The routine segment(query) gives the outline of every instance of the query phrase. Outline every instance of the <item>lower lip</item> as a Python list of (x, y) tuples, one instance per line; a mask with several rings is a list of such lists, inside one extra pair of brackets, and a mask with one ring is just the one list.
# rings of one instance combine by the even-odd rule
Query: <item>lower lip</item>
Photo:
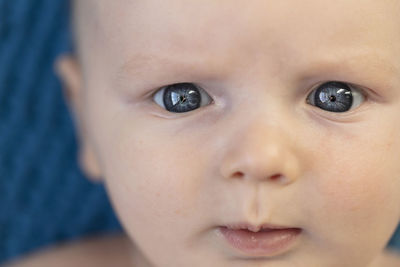
[(246, 255), (258, 257), (269, 257), (276, 256), (285, 252), (293, 245), (300, 234), (302, 230), (298, 228), (277, 229), (266, 231), (253, 232), (246, 230), (232, 230), (225, 227), (220, 227), (219, 230), (231, 246), (237, 249)]

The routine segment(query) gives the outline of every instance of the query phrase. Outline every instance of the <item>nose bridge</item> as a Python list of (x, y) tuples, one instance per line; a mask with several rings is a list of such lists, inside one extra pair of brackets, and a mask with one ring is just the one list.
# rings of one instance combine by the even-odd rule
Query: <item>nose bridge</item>
[(246, 122), (238, 123), (241, 126), (234, 129), (241, 129), (230, 136), (229, 144), (230, 148), (227, 153), (221, 166), (221, 172), (224, 177), (231, 178), (238, 178), (255, 181), (267, 180), (270, 181), (278, 181), (284, 184), (290, 183), (296, 180), (300, 170), (300, 166), (299, 159), (296, 154), (294, 140), (295, 131), (289, 127), (289, 121), (282, 121), (283, 118), (277, 118), (280, 116), (262, 116), (258, 114), (249, 119), (248, 115)]

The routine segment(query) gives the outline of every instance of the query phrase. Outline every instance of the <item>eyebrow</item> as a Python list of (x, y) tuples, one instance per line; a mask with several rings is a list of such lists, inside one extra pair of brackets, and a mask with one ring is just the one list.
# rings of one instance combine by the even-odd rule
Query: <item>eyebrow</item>
[(331, 56), (324, 60), (315, 60), (316, 63), (311, 65), (311, 69), (326, 68), (341, 66), (345, 67), (350, 66), (362, 66), (376, 69), (377, 70), (382, 70), (389, 73), (399, 73), (399, 66), (396, 67), (392, 60), (388, 60), (388, 56), (383, 55), (383, 53), (378, 53), (376, 49), (374, 50), (370, 49), (367, 51), (362, 53), (358, 52), (352, 53), (348, 55), (340, 56)]
[(150, 71), (178, 69), (182, 72), (189, 71), (200, 77), (210, 76), (214, 77), (218, 77), (222, 78), (223, 74), (217, 64), (216, 66), (213, 61), (213, 65), (207, 65), (207, 69), (199, 66), (204, 65), (204, 60), (193, 58), (190, 61), (186, 60), (182, 60), (181, 57), (174, 55), (164, 55), (152, 54), (139, 54), (135, 55), (126, 61), (118, 68), (116, 73), (118, 77), (139, 77), (144, 74)]
[[(341, 73), (345, 76), (355, 80), (355, 82), (362, 81), (364, 82), (364, 86), (370, 85), (374, 88), (385, 91), (391, 88), (397, 88), (400, 84), (400, 66), (395, 64), (396, 60), (391, 60), (391, 58), (388, 54), (381, 50), (369, 48), (362, 52), (358, 51), (340, 56), (341, 54), (337, 56), (331, 55), (323, 59), (315, 59), (305, 68), (301, 76), (300, 75), (301, 80), (309, 80), (321, 73)], [(400, 58), (398, 62), (400, 63)]]
[[(358, 50), (350, 54), (343, 53), (335, 55), (329, 55), (322, 58), (317, 58), (311, 59), (303, 65), (298, 67), (300, 80), (308, 80), (322, 72), (330, 72), (339, 70), (348, 72), (354, 69), (354, 74), (362, 72), (375, 75), (368, 77), (367, 81), (376, 81), (379, 73), (380, 83), (384, 79), (393, 79), (393, 81), (387, 81), (387, 85), (393, 84), (394, 79), (400, 80), (400, 71), (399, 66), (395, 65), (393, 60), (388, 56), (376, 49), (368, 48), (370, 49)], [(179, 60), (180, 57), (176, 56), (151, 54), (137, 54), (126, 61), (117, 69), (117, 76), (127, 76), (132, 77), (139, 76), (152, 70), (163, 69), (161, 70), (179, 68), (181, 71), (190, 70), (192, 73), (194, 68), (198, 75), (210, 76), (214, 74), (216, 76), (221, 75), (215, 67), (211, 68), (208, 64), (207, 69), (199, 68), (201, 61), (200, 59), (196, 61)]]

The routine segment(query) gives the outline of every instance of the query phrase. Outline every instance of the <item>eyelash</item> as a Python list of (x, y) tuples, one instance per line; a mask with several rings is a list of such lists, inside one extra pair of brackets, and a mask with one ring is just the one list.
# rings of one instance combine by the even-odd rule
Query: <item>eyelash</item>
[[(363, 104), (366, 99), (366, 95), (363, 89), (359, 88), (353, 84), (339, 81), (327, 81), (316, 86), (307, 94), (306, 101), (309, 104), (324, 111), (332, 113), (343, 113), (354, 110), (359, 106)], [(164, 109), (172, 113), (187, 113), (205, 105), (205, 100), (210, 99), (210, 105), (214, 101), (205, 90), (193, 83), (186, 83), (177, 83), (164, 86), (158, 89), (152, 96), (154, 102), (155, 102)], [(171, 95), (176, 104), (182, 103), (188, 106), (196, 107), (195, 109), (187, 111), (182, 111), (179, 105), (173, 105), (178, 107), (175, 110), (165, 107), (164, 100), (166, 99), (164, 91), (170, 88), (178, 88), (181, 86), (188, 86), (198, 89), (196, 90), (191, 90), (182, 94), (171, 93)], [(340, 108), (336, 111), (330, 110), (325, 110), (320, 107), (327, 102), (329, 108), (335, 107), (330, 100), (337, 104)], [(195, 105), (188, 99), (194, 95), (198, 96), (200, 95), (201, 103)], [(319, 90), (325, 86), (330, 87), (327, 93), (322, 94), (322, 89), (319, 93), (320, 97), (316, 98), (316, 95)], [(349, 109), (343, 108), (345, 101), (351, 102), (351, 106)], [(363, 99), (359, 101), (354, 101), (354, 97), (360, 97)], [(161, 94), (161, 103), (157, 102), (157, 97)], [(341, 89), (335, 91), (332, 87), (337, 87), (341, 87)], [(201, 97), (203, 92), (207, 97)], [(354, 108), (354, 102), (359, 104)], [(169, 93), (177, 89), (172, 89)], [(338, 92), (345, 93), (340, 95)], [(334, 95), (336, 92), (337, 96)]]
[[(206, 100), (209, 99), (211, 103), (207, 103), (209, 104), (213, 103), (213, 99), (207, 94), (205, 90), (198, 86), (192, 83), (177, 83), (169, 85), (159, 88), (153, 95), (153, 101), (155, 102), (160, 106), (168, 111), (169, 110), (165, 107), (163, 99), (165, 99), (165, 95), (163, 92), (167, 89), (171, 87), (186, 86), (190, 85), (197, 89), (197, 91), (192, 90), (187, 93), (183, 95), (173, 94), (171, 94), (172, 98), (174, 98), (173, 101), (178, 101), (182, 103), (182, 101), (187, 105), (191, 105), (190, 101), (189, 99), (188, 101), (190, 95), (198, 95), (197, 92), (201, 94), (203, 93), (207, 96), (205, 97), (200, 97), (201, 101), (202, 102), (197, 105), (192, 105), (193, 106), (198, 107), (202, 107)], [(156, 99), (159, 94), (160, 94), (162, 99), (161, 98), (160, 104), (157, 103)], [(191, 111), (182, 112), (180, 111), (178, 106), (176, 113), (187, 113)]]
[[(354, 84), (338, 81), (329, 81), (320, 84), (313, 88), (309, 94), (307, 95), (306, 102), (311, 105), (316, 107), (328, 112), (335, 113), (342, 113), (349, 112), (357, 108), (364, 103), (367, 99), (367, 95), (365, 91), (357, 86), (353, 85)], [(315, 106), (315, 101), (322, 103), (324, 99), (328, 103), (328, 97), (330, 101), (331, 100), (337, 100), (339, 106), (342, 105), (343, 107), (343, 101), (350, 98), (351, 100), (351, 105), (349, 109), (346, 109), (334, 111), (328, 111), (323, 109), (317, 105)], [(324, 84), (326, 86), (330, 85), (333, 86), (337, 86), (342, 89), (336, 90), (337, 95), (340, 92), (345, 92), (345, 93), (337, 97), (331, 94), (335, 94), (335, 90), (329, 90), (329, 95), (325, 94), (321, 99), (322, 96), (317, 94), (320, 88), (323, 88)], [(357, 101), (357, 97), (362, 99)], [(354, 107), (354, 103), (357, 103), (356, 107)], [(318, 99), (316, 96), (320, 96)], [(308, 99), (311, 97), (311, 100)]]

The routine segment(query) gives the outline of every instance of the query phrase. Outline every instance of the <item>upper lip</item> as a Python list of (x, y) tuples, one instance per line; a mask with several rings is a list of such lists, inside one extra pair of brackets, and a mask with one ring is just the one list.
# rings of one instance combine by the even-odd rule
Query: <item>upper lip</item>
[(271, 230), (288, 229), (292, 229), (297, 227), (291, 227), (276, 225), (267, 223), (261, 224), (253, 224), (245, 222), (240, 222), (238, 223), (231, 223), (224, 226), (227, 228), (233, 230), (248, 230), (254, 232), (258, 232), (262, 230)]

